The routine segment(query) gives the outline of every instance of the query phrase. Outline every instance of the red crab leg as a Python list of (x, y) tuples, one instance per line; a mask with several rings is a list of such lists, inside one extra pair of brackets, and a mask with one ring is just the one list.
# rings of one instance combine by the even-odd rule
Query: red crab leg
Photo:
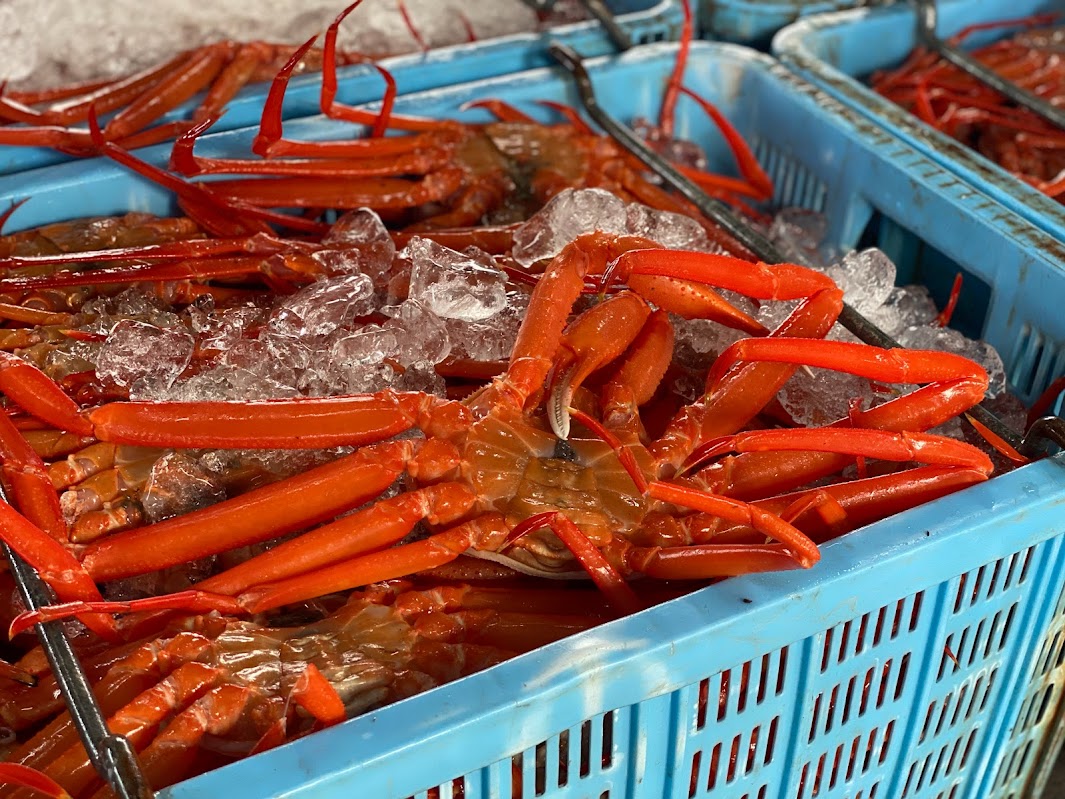
[(377, 394), (306, 399), (245, 402), (114, 402), (87, 413), (94, 434), (99, 440), (150, 446), (189, 448), (205, 447), (302, 449), (364, 444), (379, 441), (418, 425), (432, 414), (451, 410), (446, 401), (416, 393), (398, 393), (386, 390)]
[(693, 33), (693, 19), (689, 0), (682, 0), (683, 22), (676, 59), (665, 92), (660, 112), (659, 127), (663, 136), (667, 139), (673, 139), (675, 106), (682, 85)]
[(14, 763), (0, 763), (0, 782), (25, 787), (37, 793), (52, 797), (56, 799), (72, 799), (71, 795), (60, 785), (51, 778), (39, 770), (29, 767)]
[(434, 525), (452, 524), (467, 514), (476, 505), (477, 497), (461, 483), (442, 483), (378, 502), (365, 509), (313, 530), (197, 584), (199, 590), (222, 594), (236, 595), (254, 585), (274, 582), (301, 574), (309, 574), (319, 568), (393, 545), (410, 533), (417, 523), (424, 521)]
[(104, 139), (95, 114), (91, 112), (88, 121), (94, 144), (102, 154), (175, 193), (186, 212), (200, 225), (214, 234), (223, 237), (236, 237), (253, 233), (273, 233), (266, 222), (283, 225), (293, 229), (315, 232), (324, 232), (325, 226), (310, 221), (244, 205), (234, 201), (228, 201), (200, 185), (189, 183), (166, 171), (141, 160), (114, 143)]
[(827, 451), (859, 457), (867, 457), (897, 461), (914, 461), (935, 465), (950, 465), (981, 471), (988, 477), (994, 469), (988, 456), (972, 445), (946, 437), (921, 433), (902, 432), (840, 427), (775, 430), (763, 430), (738, 433), (711, 441), (693, 453), (692, 462), (714, 458), (729, 452), (782, 451)]
[[(95, 109), (95, 113), (102, 115), (128, 104), (161, 81), (166, 76), (186, 66), (194, 57), (194, 53), (187, 52), (178, 55), (160, 66), (150, 68), (102, 87), (85, 95), (72, 98), (68, 102), (58, 103), (41, 113), (42, 121), (49, 124), (66, 124), (87, 119), (91, 109)], [(18, 93), (11, 93), (10, 97), (15, 100), (20, 99)]]
[(309, 713), (317, 720), (326, 725), (332, 725), (344, 721), (346, 717), (344, 705), (333, 686), (313, 663), (308, 663), (293, 687), (291, 695), (294, 702)]
[(735, 291), (756, 299), (790, 300), (805, 299), (820, 290), (838, 288), (831, 278), (814, 270), (794, 264), (754, 264), (729, 256), (690, 251), (667, 251), (651, 249), (630, 250), (620, 255), (604, 272), (604, 282), (608, 282), (616, 273), (621, 280), (628, 280), (633, 275), (657, 275), (708, 283)]
[(105, 138), (113, 140), (128, 136), (142, 129), (163, 114), (202, 91), (221, 71), (232, 55), (233, 46), (229, 42), (206, 46), (196, 53), (180, 70), (176, 70), (153, 87), (151, 92), (142, 95), (112, 118), (103, 129)]
[(509, 531), (500, 514), (481, 516), (421, 541), (365, 555), (321, 569), (311, 574), (255, 587), (238, 597), (239, 603), (251, 614), (310, 598), (408, 575), (449, 562), (470, 548), (494, 550), (503, 544)]
[[(640, 470), (619, 439), (592, 417), (582, 411), (571, 409), (573, 416), (606, 441), (616, 453), (639, 491), (650, 498), (709, 514), (737, 523), (751, 526), (764, 535), (785, 545), (793, 555), (798, 565), (808, 568), (819, 560), (820, 554), (815, 544), (788, 522), (751, 504), (716, 495), (698, 488), (660, 481), (648, 481)], [(705, 576), (715, 576), (711, 570)]]
[[(801, 452), (750, 453), (719, 461), (695, 475), (696, 482), (714, 492), (750, 500), (795, 488), (839, 471), (853, 461), (849, 456), (805, 451)], [(956, 380), (949, 391), (944, 392), (940, 384), (933, 384), (865, 411), (859, 411), (834, 423), (831, 427), (848, 427), (875, 428), (895, 431), (926, 430), (955, 417), (979, 402), (983, 395), (983, 382), (977, 378), (973, 380)]]
[[(797, 367), (791, 364), (785, 368), (760, 362), (732, 372), (722, 382), (714, 384), (707, 381), (704, 397), (682, 409), (671, 422), (659, 440), (649, 447), (657, 461), (669, 471), (678, 468), (695, 446), (706, 439), (736, 431), (752, 419), (786, 383)], [(817, 292), (804, 302), (771, 334), (770, 338), (797, 336), (818, 336), (827, 334), (842, 308), (842, 292), (836, 289)]]
[(351, 145), (343, 157), (321, 158), (251, 160), (196, 157), (192, 154), (196, 138), (213, 120), (190, 129), (176, 141), (171, 154), (170, 169), (186, 175), (211, 174), (240, 174), (286, 176), (359, 177), (392, 176), (407, 174), (422, 174), (441, 169), (452, 161), (451, 153), (444, 147), (442, 137), (432, 137), (422, 134), (378, 140), (364, 139), (343, 143)]
[(182, 610), (192, 605), (201, 608), (213, 607), (226, 614), (255, 613), (316, 597), (405, 576), (448, 563), (472, 547), (494, 551), (505, 545), (509, 530), (501, 514), (486, 514), (420, 541), (363, 555), (325, 567), (311, 573), (253, 587), (236, 598), (196, 590), (120, 603), (76, 603), (66, 606), (54, 606), (37, 611), (20, 614), (12, 624), (12, 629), (22, 629), (39, 621), (66, 618), (100, 606), (110, 609), (119, 606), (123, 612)]
[(666, 311), (660, 309), (652, 313), (627, 351), (625, 359), (604, 384), (602, 391), (603, 418), (606, 427), (616, 429), (626, 426), (636, 419), (635, 409), (651, 400), (665, 375), (671, 361), (674, 349), (674, 331)]
[(23, 410), (53, 427), (81, 435), (92, 435), (92, 426), (80, 416), (80, 408), (61, 391), (55, 383), (36, 367), (12, 354), (0, 351), (0, 391)]
[[(136, 260), (149, 262), (177, 260), (243, 253), (270, 255), (293, 247), (293, 243), (263, 232), (254, 236), (222, 239), (192, 239), (168, 243), (78, 252), (28, 256), (15, 255), (0, 257), (0, 267), (9, 269), (70, 264)], [(69, 315), (24, 309), (28, 313), (35, 313), (41, 316), (21, 320), (35, 324), (68, 323)], [(54, 317), (63, 317), (54, 322), (49, 321)]]
[(368, 178), (357, 181), (326, 181), (313, 176), (301, 175), (247, 180), (243, 179), (213, 181), (209, 184), (212, 192), (239, 203), (257, 207), (323, 208), (348, 209), (372, 207), (378, 210), (397, 210), (444, 200), (456, 193), (463, 185), (466, 177), (464, 169), (456, 167), (446, 167), (416, 180), (390, 177)]
[(681, 87), (680, 92), (694, 100), (700, 107), (714, 122), (726, 140), (742, 175), (749, 187), (754, 189), (756, 198), (763, 200), (772, 199), (774, 192), (774, 187), (771, 179), (761, 166), (744, 139), (724, 115), (708, 101), (689, 89)]
[(708, 376), (708, 385), (717, 383), (736, 363), (755, 361), (799, 364), (836, 370), (883, 382), (904, 383), (935, 383), (943, 381), (950, 387), (955, 380), (966, 380), (981, 384), (986, 392), (987, 374), (980, 366), (967, 358), (949, 352), (893, 349), (883, 349), (859, 343), (793, 338), (743, 339), (729, 346), (717, 359)]
[(499, 120), (504, 122), (526, 124), (538, 124), (534, 119), (507, 102), (496, 98), (485, 98), (467, 102), (459, 110), (476, 109), (485, 109)]
[[(83, 566), (100, 582), (146, 573), (236, 547), (268, 540), (331, 518), (374, 497), (390, 485), (403, 470), (412, 453), (411, 442), (393, 442), (371, 447), (277, 483), (267, 485), (210, 507), (151, 525), (104, 538), (85, 548)], [(300, 496), (300, 503), (292, 502), (292, 496)]]
[[(947, 466), (923, 466), (896, 473), (836, 484), (822, 488), (782, 495), (752, 503), (772, 513), (784, 514), (788, 509), (812, 494), (820, 492), (830, 495), (844, 511), (846, 517), (838, 522), (825, 521), (818, 513), (804, 512), (792, 519), (792, 523), (820, 544), (843, 533), (864, 526), (986, 480), (985, 471)], [(735, 544), (761, 542), (765, 538), (749, 528), (738, 525), (721, 526), (714, 518), (713, 541)]]
[(14, 504), (27, 519), (56, 540), (65, 543), (67, 539), (67, 530), (55, 489), (41, 459), (6, 415), (0, 414), (0, 459), (6, 483), (11, 487)]
[(146, 781), (153, 785), (171, 785), (192, 775), (197, 761), (201, 755), (200, 741), (211, 735), (223, 741), (249, 712), (248, 708), (256, 694), (256, 690), (246, 686), (224, 684), (215, 688), (176, 715), (163, 731), (139, 754)]
[(739, 545), (717, 544), (702, 544), (679, 547), (636, 547), (621, 539), (617, 539), (617, 557), (632, 571), (658, 579), (687, 579), (703, 580), (713, 578), (739, 576), (747, 574), (788, 570), (800, 567), (790, 549), (780, 544), (743, 544)]
[(578, 111), (570, 106), (555, 101), (547, 100), (538, 100), (536, 103), (552, 110), (559, 114), (581, 134), (591, 136), (596, 135), (594, 130), (581, 117)]

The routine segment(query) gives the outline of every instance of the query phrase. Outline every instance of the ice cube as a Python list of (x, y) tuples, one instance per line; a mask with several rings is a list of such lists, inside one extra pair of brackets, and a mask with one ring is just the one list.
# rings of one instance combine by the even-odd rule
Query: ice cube
[(269, 322), (272, 331), (302, 338), (328, 335), (338, 328), (348, 325), (357, 317), (373, 311), (373, 286), (370, 278), (360, 272), (316, 281), (283, 301), (274, 311)]
[(316, 254), (316, 259), (323, 263), (330, 274), (362, 272), (374, 278), (389, 272), (396, 252), (392, 237), (378, 215), (370, 209), (362, 208), (343, 214), (332, 226), (322, 241), (324, 246), (338, 245), (338, 249), (328, 249)]
[(986, 342), (970, 340), (957, 330), (930, 325), (906, 327), (899, 335), (899, 342), (910, 349), (935, 350), (951, 352), (973, 360), (987, 371), (989, 382), (987, 397), (993, 398), (1006, 389), (1005, 369), (1002, 360), (996, 349)]
[(784, 208), (775, 217), (769, 231), (769, 238), (788, 261), (817, 264), (824, 263), (818, 251), (827, 233), (827, 218), (819, 212), (801, 208)]
[(398, 345), (395, 357), (399, 364), (406, 366), (422, 361), (437, 364), (444, 360), (451, 351), (451, 343), (444, 322), (431, 310), (416, 300), (410, 299), (397, 306), (391, 306), (381, 309), (385, 313), (391, 317), (382, 327), (393, 334)]
[(415, 237), (408, 243), (404, 254), (412, 261), (412, 266), (408, 296), (440, 317), (476, 322), (487, 319), (502, 309), (506, 303), (506, 277), (503, 272), (485, 266), (477, 260), (421, 237)]
[(883, 305), (874, 311), (867, 313), (867, 318), (890, 335), (897, 338), (902, 331), (911, 326), (926, 326), (933, 323), (938, 312), (927, 288), (920, 285), (908, 285), (892, 289)]
[(680, 317), (671, 315), (675, 333), (675, 357), (678, 363), (691, 368), (702, 369), (708, 368), (724, 349), (747, 334), (736, 331), (712, 321), (703, 319), (686, 320)]
[(875, 402), (876, 396), (868, 379), (830, 370), (814, 369), (812, 375), (803, 370), (797, 371), (779, 393), (778, 398), (784, 408), (799, 426), (816, 427), (823, 426), (847, 417), (852, 403), (856, 403), (862, 408), (866, 408)]
[(437, 374), (433, 365), (427, 361), (418, 361), (407, 366), (401, 374), (397, 375), (393, 382), (393, 388), (402, 391), (414, 391), (427, 393), (442, 397), (446, 395), (446, 387), (444, 379)]
[(451, 357), (484, 362), (489, 361), (505, 361), (509, 358), (528, 307), (530, 294), (525, 289), (513, 289), (507, 292), (507, 307), (483, 322), (468, 322), (452, 319), (444, 320), (451, 343)]
[(142, 381), (156, 389), (168, 389), (189, 364), (194, 348), (194, 339), (184, 328), (162, 328), (134, 320), (123, 320), (114, 327), (97, 355), (96, 373), (101, 379), (111, 381), (121, 387), (130, 388)]
[(666, 248), (679, 250), (720, 251), (720, 247), (711, 244), (703, 227), (692, 218), (684, 215), (651, 208), (638, 203), (630, 203), (626, 208), (627, 233), (647, 238)]
[(183, 452), (171, 452), (160, 458), (154, 465), (142, 492), (141, 503), (148, 517), (153, 523), (209, 506), (226, 498), (225, 490), (209, 472), (192, 456)]
[(825, 269), (826, 274), (834, 280), (844, 292), (844, 300), (851, 305), (861, 314), (867, 315), (884, 305), (894, 287), (896, 268), (890, 258), (877, 248), (870, 248), (859, 252), (851, 252), (844, 256), (841, 262)]
[(399, 346), (395, 332), (376, 325), (369, 325), (333, 342), (328, 358), (326, 376), (334, 392), (351, 394), (377, 391), (391, 385), (397, 370), (387, 363), (385, 359), (395, 359), (399, 352)]
[(597, 231), (623, 235), (627, 230), (627, 211), (623, 201), (610, 192), (600, 189), (565, 189), (552, 198), (548, 203), (515, 231), (512, 257), (521, 265), (527, 267), (539, 261), (552, 258), (577, 237), (582, 234)]

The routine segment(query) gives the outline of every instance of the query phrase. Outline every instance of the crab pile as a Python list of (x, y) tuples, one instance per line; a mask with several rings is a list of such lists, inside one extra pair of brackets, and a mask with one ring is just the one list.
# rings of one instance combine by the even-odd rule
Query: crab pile
[[(322, 101), (328, 113), (394, 135), (327, 142), (292, 141), (281, 136), (280, 105), (296, 51), (275, 83), (251, 160), (196, 157), (197, 128), (177, 142), (169, 171), (142, 161), (91, 123), (97, 151), (173, 190), (183, 217), (138, 215), (68, 222), (0, 237), (1, 474), (12, 504), (0, 504), (0, 538), (33, 566), (56, 594), (57, 604), (26, 614), (13, 598), (3, 603), (16, 659), (0, 692), (0, 715), (13, 734), (0, 776), (60, 796), (94, 796), (101, 790), (39, 649), (23, 634), (37, 622), (66, 619), (112, 728), (129, 736), (154, 787), (162, 787), (718, 580), (748, 573), (816, 567), (822, 544), (886, 516), (988, 479), (1011, 451), (959, 421), (990, 394), (1014, 412), (995, 353), (946, 331), (947, 318), (919, 291), (895, 287), (891, 262), (879, 251), (827, 252), (815, 218), (791, 209), (770, 218), (753, 207), (773, 197), (772, 183), (718, 111), (671, 81), (666, 106), (686, 95), (716, 120), (737, 158), (739, 177), (708, 174), (699, 151), (673, 140), (669, 115), (645, 126), (664, 153), (705, 189), (766, 224), (770, 235), (823, 267), (762, 263), (568, 110), (547, 126), (496, 100), (481, 101), (497, 118), (482, 126), (404, 117)], [(881, 350), (855, 341), (835, 324), (845, 299), (915, 347)], [(189, 182), (178, 174), (226, 174), (223, 180)]]

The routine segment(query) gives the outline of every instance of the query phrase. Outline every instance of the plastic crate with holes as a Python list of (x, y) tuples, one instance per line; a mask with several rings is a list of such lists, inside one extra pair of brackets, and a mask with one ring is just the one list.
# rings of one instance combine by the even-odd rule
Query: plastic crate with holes
[(854, 8), (867, 5), (864, 0), (701, 0), (699, 12), (703, 33), (708, 37), (767, 49), (774, 34), (781, 29), (801, 18), (811, 15)]
[[(409, 93), (546, 66), (553, 63), (547, 51), (549, 41), (562, 41), (587, 56), (601, 56), (615, 52), (617, 48), (604, 27), (594, 18), (585, 21), (552, 27), (540, 32), (521, 33), (382, 59), (379, 63), (394, 77), (399, 93)], [(680, 0), (604, 0), (604, 4), (633, 45), (679, 40), (684, 18)], [(369, 65), (352, 65), (338, 69), (338, 103), (357, 104), (378, 100), (386, 88), (378, 72)], [(256, 84), (246, 88), (226, 106), (225, 113), (212, 125), (212, 130), (221, 131), (258, 124), (270, 84)], [(289, 83), (283, 108), (284, 118), (295, 118), (320, 113), (320, 73), (294, 76)], [(48, 148), (0, 146), (0, 175), (23, 171), (70, 160), (68, 156)], [(161, 122), (188, 119), (198, 102), (198, 97), (162, 117)], [(358, 25), (357, 12), (343, 24)]]
[[(895, 67), (904, 60), (916, 44), (916, 18), (912, 4), (902, 3), (874, 10), (842, 12), (801, 21), (783, 30), (774, 38), (773, 51), (785, 63), (852, 108), (874, 120), (1004, 206), (1065, 242), (1065, 205), (1046, 196), (980, 154), (935, 129), (873, 91), (865, 83), (874, 71)], [(968, 26), (1047, 13), (1065, 14), (1065, 0), (980, 0), (939, 0), (938, 5), (938, 35), (945, 39)], [(964, 47), (982, 46), (1017, 32), (1016, 26), (975, 32), (965, 39)]]
[[(1065, 696), (1065, 459), (1060, 456), (1037, 461), (958, 493), (862, 529), (823, 546), (823, 559), (814, 569), (734, 578), (547, 646), (470, 677), (166, 789), (166, 799), (361, 796), (428, 799), (623, 797), (798, 799), (917, 797), (1032, 797), (1056, 742), (1050, 734)], [(900, 264), (899, 283), (925, 283), (942, 305), (957, 270), (966, 277), (956, 324), (1000, 348), (1012, 387), (1026, 402), (1038, 395), (1065, 354), (1065, 247), (971, 188), (923, 155), (755, 51), (701, 41), (693, 45), (687, 84), (719, 106), (752, 144), (776, 183), (778, 205), (800, 205), (827, 213), (830, 241), (843, 248), (877, 244)], [(175, 210), (168, 192), (107, 162), (95, 161), (8, 177), (0, 202), (31, 197), (10, 219), (13, 230), (80, 216), (139, 210), (162, 213)], [(486, 122), (486, 111), (458, 109), (475, 98), (500, 97), (545, 120), (542, 98), (577, 104), (570, 78), (559, 69), (543, 69), (400, 98), (396, 111)], [(656, 114), (676, 46), (655, 45), (588, 65), (602, 105), (622, 121)], [(676, 134), (704, 145), (713, 169), (728, 172), (731, 158), (713, 127), (693, 103), (680, 100)], [(289, 138), (327, 139), (351, 134), (350, 126), (312, 117), (285, 126)], [(204, 155), (245, 154), (253, 131), (232, 131), (203, 140)]]

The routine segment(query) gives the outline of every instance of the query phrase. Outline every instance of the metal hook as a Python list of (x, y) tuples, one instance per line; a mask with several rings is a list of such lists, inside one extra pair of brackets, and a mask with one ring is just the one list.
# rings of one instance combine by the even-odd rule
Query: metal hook
[[(603, 0), (578, 0), (591, 17), (599, 22), (616, 48), (622, 52), (635, 46), (630, 36), (623, 26), (619, 24), (614, 13), (608, 8)], [(524, 4), (538, 12), (546, 12), (551, 10), (558, 0), (523, 0)]]
[[(611, 117), (598, 103), (592, 82), (579, 54), (569, 47), (554, 41), (549, 47), (549, 52), (573, 77), (582, 104), (587, 113), (607, 134), (659, 176), (662, 180), (695, 205), (702, 214), (716, 223), (763, 261), (772, 264), (783, 263), (787, 260), (770, 240), (741, 221), (727, 205), (707, 195), (644, 142), (630, 129)], [(884, 348), (899, 348), (900, 344), (849, 305), (845, 304), (837, 322), (865, 343)], [(968, 411), (969, 415), (1016, 449), (1022, 446), (1022, 437), (1006, 425), (994, 414), (979, 404)]]
[(1032, 423), (1023, 439), (1020, 451), (1024, 454), (1035, 456), (1045, 454), (1041, 450), (1044, 443), (1050, 443), (1065, 451), (1065, 420), (1057, 416), (1045, 416)]
[(1065, 111), (1057, 107), (1006, 79), (960, 50), (940, 39), (937, 33), (938, 12), (936, 0), (914, 0), (916, 6), (917, 26), (917, 38), (927, 47), (964, 72), (981, 81), (1020, 106), (1024, 107), (1055, 125), (1065, 130)]
[[(153, 799), (154, 794), (143, 774), (137, 755), (127, 738), (110, 732), (84, 671), (63, 629), (62, 622), (49, 622), (36, 625), (36, 632), (84, 748), (97, 772), (121, 799)], [(3, 545), (20, 595), (28, 610), (35, 610), (55, 602), (52, 592), (29, 565), (7, 546)], [(0, 501), (7, 502), (7, 497), (0, 486)]]

